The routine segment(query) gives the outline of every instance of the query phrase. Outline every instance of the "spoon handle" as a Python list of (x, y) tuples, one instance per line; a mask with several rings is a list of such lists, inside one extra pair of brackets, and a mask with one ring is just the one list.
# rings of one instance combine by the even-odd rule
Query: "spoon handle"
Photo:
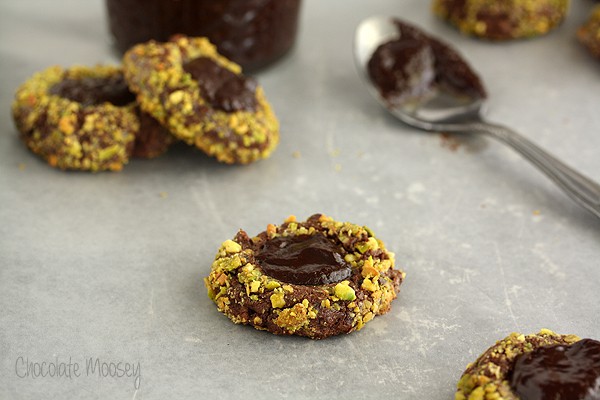
[(600, 185), (571, 168), (518, 133), (506, 127), (486, 122), (482, 122), (473, 124), (472, 129), (485, 133), (501, 141), (510, 146), (539, 168), (543, 172), (552, 180), (567, 194), (580, 205), (600, 218)]

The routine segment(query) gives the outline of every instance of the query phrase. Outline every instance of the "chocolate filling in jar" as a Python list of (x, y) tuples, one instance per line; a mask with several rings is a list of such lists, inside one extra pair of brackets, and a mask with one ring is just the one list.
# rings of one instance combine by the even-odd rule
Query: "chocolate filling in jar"
[(520, 355), (515, 361), (510, 381), (511, 387), (521, 400), (600, 400), (600, 342), (592, 339), (583, 339), (569, 346), (560, 345), (540, 347), (530, 352)]
[(351, 268), (343, 259), (344, 250), (322, 234), (318, 233), (311, 235), (282, 236), (267, 240), (256, 256), (264, 273), (283, 282), (299, 285), (321, 285), (339, 282), (349, 277), (352, 272)]
[(119, 51), (124, 52), (133, 45), (153, 39), (163, 42), (168, 40), (173, 34), (184, 34), (190, 36), (205, 36), (218, 47), (220, 53), (241, 65), (246, 69), (257, 69), (268, 65), (280, 58), (292, 47), (296, 37), (301, 0), (118, 0), (106, 0), (106, 4), (110, 29)]

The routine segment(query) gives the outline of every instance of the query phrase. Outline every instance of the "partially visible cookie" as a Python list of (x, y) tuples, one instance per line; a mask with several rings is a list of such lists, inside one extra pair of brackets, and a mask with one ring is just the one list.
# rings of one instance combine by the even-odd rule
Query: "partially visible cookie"
[(567, 14), (569, 4), (569, 0), (433, 0), (433, 10), (435, 14), (454, 25), (463, 33), (493, 40), (507, 40), (531, 37), (545, 34), (561, 23)]
[(205, 38), (192, 38), (178, 36), (165, 43), (152, 41), (135, 46), (126, 53), (123, 59), (126, 77), (130, 87), (137, 95), (141, 108), (158, 120), (177, 137), (225, 163), (249, 163), (269, 156), (279, 141), (278, 121), (265, 97), (263, 90), (254, 80), (243, 75), (239, 66), (218, 54), (216, 48)]
[(481, 400), (485, 399), (510, 400), (527, 400), (584, 399), (591, 400), (600, 399), (600, 342), (590, 339), (581, 339), (574, 335), (561, 335), (543, 328), (539, 333), (527, 335), (513, 333), (498, 342), (487, 350), (473, 363), (468, 366), (457, 385), (456, 400)]
[(577, 34), (579, 40), (589, 51), (594, 56), (600, 58), (600, 5), (596, 5), (593, 9), (587, 21), (578, 29)]
[(209, 275), (205, 280), (209, 296), (216, 304), (218, 309), (235, 323), (244, 324), (279, 335), (297, 335), (317, 339), (348, 333), (361, 328), (377, 315), (386, 313), (397, 295), (405, 274), (394, 267), (394, 257), (368, 228), (348, 223), (337, 222), (329, 217), (317, 214), (300, 223), (292, 215), (281, 226), (269, 225), (266, 230), (254, 237), (249, 237), (242, 229), (234, 238), (223, 243), (217, 254)]
[[(128, 89), (120, 68), (111, 66), (84, 67), (80, 66), (64, 69), (57, 65), (35, 74), (18, 88), (12, 107), (13, 118), (22, 138), (30, 150), (42, 157), (52, 166), (63, 169), (93, 171), (109, 170), (120, 171), (132, 154), (143, 157), (153, 157), (165, 151), (174, 139), (157, 122), (137, 109), (134, 96)], [(144, 131), (140, 133), (140, 121), (142, 121)]]

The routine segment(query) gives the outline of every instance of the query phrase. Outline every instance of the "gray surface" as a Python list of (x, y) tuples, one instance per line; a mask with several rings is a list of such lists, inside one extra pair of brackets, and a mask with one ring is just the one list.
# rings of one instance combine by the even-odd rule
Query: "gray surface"
[[(461, 49), (486, 81), (491, 95), (488, 118), (515, 128), (596, 180), (600, 180), (600, 66), (575, 42), (574, 32), (592, 2), (575, 1), (569, 19), (559, 30), (542, 39), (496, 45), (465, 38), (432, 17), (425, 1), (307, 0), (300, 39), (292, 55), (258, 76), (283, 125), (281, 144), (271, 159), (245, 167), (224, 166), (182, 145), (155, 161), (133, 161), (120, 173), (66, 173), (52, 169), (28, 152), (18, 139), (9, 114), (13, 91), (25, 78), (51, 64), (118, 62), (110, 48), (101, 1), (9, 1), (0, 2), (0, 398), (214, 398), (360, 398), (449, 399), (466, 364), (492, 343), (512, 331), (533, 332), (543, 328), (600, 339), (598, 288), (600, 280), (600, 222), (571, 202), (541, 174), (502, 145), (482, 139), (458, 143), (410, 129), (389, 118), (366, 93), (355, 72), (350, 51), (354, 26), (363, 18), (375, 14), (400, 15), (446, 38)], [(207, 298), (202, 282), (218, 246), (241, 227), (254, 234), (294, 213), (302, 219), (316, 212), (370, 226), (397, 255), (398, 264), (409, 274), (392, 311), (351, 335), (320, 341), (275, 336), (230, 323)], [(104, 361), (141, 363), (141, 385), (136, 391), (131, 378), (114, 379), (83, 375), (77, 378), (18, 378), (14, 372), (18, 356), (34, 362), (71, 360), (83, 366), (89, 356)]]

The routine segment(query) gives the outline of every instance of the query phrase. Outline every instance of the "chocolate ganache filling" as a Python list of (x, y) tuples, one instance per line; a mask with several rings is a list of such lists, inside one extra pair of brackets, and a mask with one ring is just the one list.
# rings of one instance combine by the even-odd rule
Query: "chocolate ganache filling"
[(398, 104), (413, 97), (419, 98), (428, 92), (435, 78), (435, 72), (433, 68), (433, 54), (429, 46), (423, 45), (422, 41), (407, 39), (391, 41), (380, 46), (369, 61), (368, 68), (371, 78), (378, 88), (382, 96), (392, 103)]
[(372, 55), (367, 66), (369, 76), (378, 89), (382, 97), (393, 106), (421, 100), (436, 90), (442, 90), (474, 98), (486, 98), (486, 92), (480, 79), (474, 71), (456, 50), (413, 26), (396, 19), (394, 22), (398, 30), (399, 37), (379, 46)]
[(135, 96), (130, 92), (122, 75), (117, 75), (108, 77), (87, 77), (79, 79), (67, 78), (54, 85), (50, 88), (49, 93), (55, 95), (80, 103), (84, 106), (98, 105), (107, 102), (117, 106), (125, 106), (135, 101)]
[(281, 236), (268, 240), (258, 253), (256, 257), (264, 273), (274, 278), (284, 282), (299, 285), (321, 285), (339, 282), (349, 277), (352, 273), (351, 268), (344, 260), (342, 248), (320, 233), (311, 235)]
[(202, 96), (214, 107), (227, 112), (244, 111), (248, 111), (252, 112), (256, 111), (258, 105), (255, 94), (257, 84), (254, 79), (241, 75), (239, 75), (221, 66), (211, 59), (207, 57), (200, 57), (191, 60), (183, 64), (184, 71), (190, 74), (198, 83), (202, 92)]
[(511, 387), (521, 400), (600, 400), (600, 342), (592, 339), (584, 339), (568, 346), (560, 345), (541, 347), (517, 357), (510, 381)]

